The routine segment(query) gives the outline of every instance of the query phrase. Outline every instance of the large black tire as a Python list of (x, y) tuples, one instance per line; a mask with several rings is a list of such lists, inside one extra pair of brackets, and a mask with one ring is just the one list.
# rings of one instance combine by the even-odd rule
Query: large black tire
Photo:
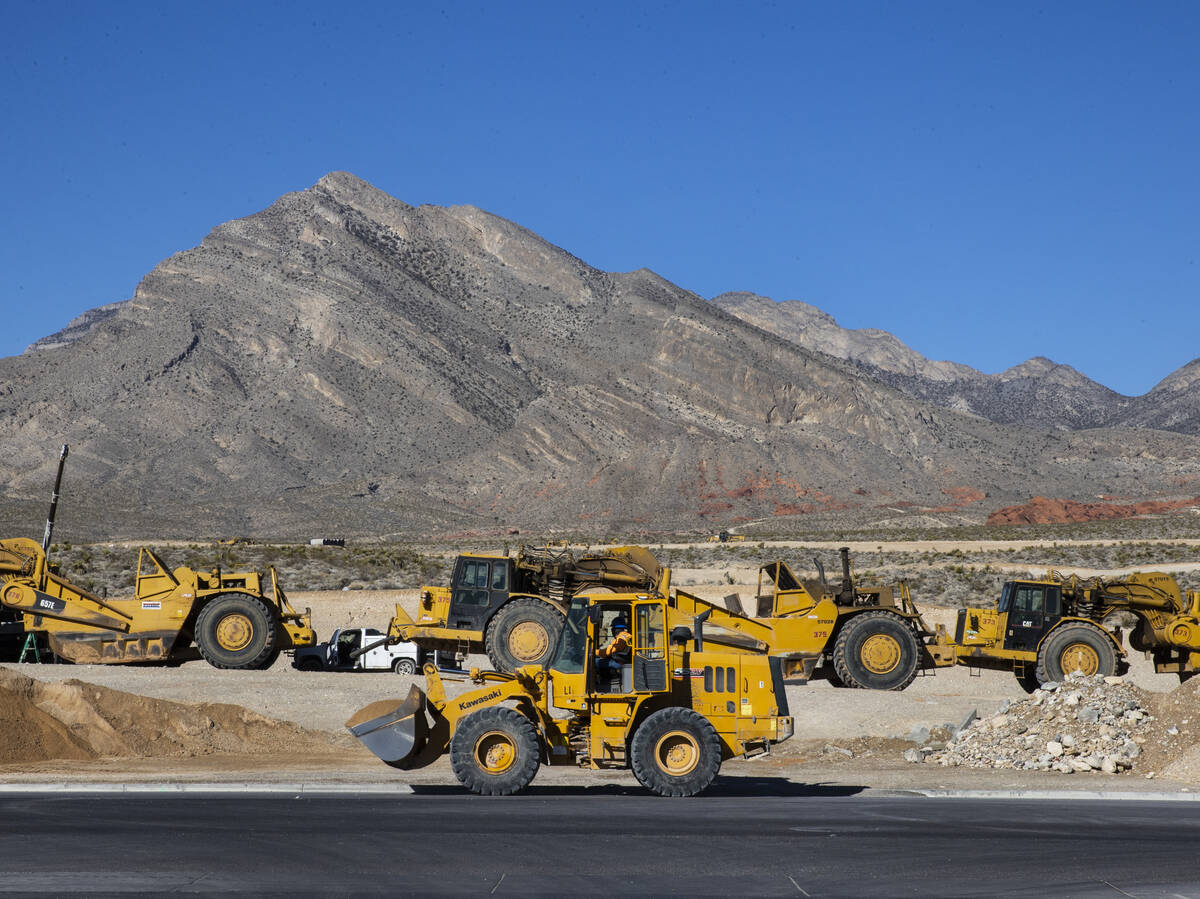
[(1037, 679), (1036, 668), (1032, 668), (1026, 665), (1023, 674), (1016, 674), (1016, 679), (1023, 690), (1027, 693), (1032, 694), (1040, 685)]
[(540, 755), (536, 732), (530, 720), (513, 709), (494, 705), (474, 712), (461, 719), (450, 742), (450, 760), (453, 771), (462, 785), (475, 793), (485, 795), (509, 795), (521, 790), (532, 781), (539, 767)]
[(915, 634), (903, 618), (886, 611), (879, 610), (862, 613), (851, 618), (842, 628), (835, 642), (833, 657), (834, 668), (838, 677), (846, 686), (865, 689), (896, 691), (905, 689), (915, 678), (919, 667), (919, 647)]
[(638, 781), (650, 791), (660, 796), (681, 797), (694, 796), (708, 787), (716, 777), (722, 760), (722, 744), (713, 726), (707, 719), (688, 708), (672, 707), (657, 711), (646, 718), (634, 734), (630, 747), (631, 767)]
[(554, 654), (565, 617), (548, 603), (534, 598), (518, 598), (507, 603), (495, 614), (488, 625), (485, 637), (485, 649), (496, 671), (511, 673), (520, 667), (528, 665), (548, 666)]
[(226, 669), (259, 670), (268, 667), (275, 661), (279, 651), (279, 623), (266, 603), (255, 597), (243, 594), (223, 594), (212, 598), (204, 605), (196, 619), (194, 640), (202, 656), (214, 667)]
[(322, 671), (324, 667), (320, 659), (314, 656), (305, 656), (295, 661), (294, 667), (302, 671)]
[(409, 675), (416, 674), (417, 666), (414, 660), (409, 658), (400, 658), (395, 660), (392, 666), (392, 671), (398, 674)]
[(1062, 625), (1054, 630), (1043, 642), (1038, 652), (1036, 674), (1039, 685), (1049, 682), (1061, 682), (1065, 676), (1079, 669), (1085, 674), (1113, 675), (1116, 670), (1117, 656), (1111, 640), (1098, 626), (1080, 621)]

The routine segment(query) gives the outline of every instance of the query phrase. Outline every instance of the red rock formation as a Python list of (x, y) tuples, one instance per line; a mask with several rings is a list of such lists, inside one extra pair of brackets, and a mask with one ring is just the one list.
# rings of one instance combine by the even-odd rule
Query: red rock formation
[(1098, 503), (1082, 503), (1074, 501), (1035, 497), (1028, 503), (1017, 506), (1006, 507), (995, 511), (986, 519), (989, 525), (1070, 523), (1100, 520), (1132, 518), (1137, 516), (1163, 513), (1200, 504), (1200, 497), (1171, 501), (1146, 501), (1128, 504)]

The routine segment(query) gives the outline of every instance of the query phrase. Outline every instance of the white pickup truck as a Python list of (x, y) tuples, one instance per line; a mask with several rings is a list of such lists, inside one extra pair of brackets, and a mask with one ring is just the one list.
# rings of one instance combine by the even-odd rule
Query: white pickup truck
[(296, 668), (307, 671), (323, 671), (391, 670), (403, 674), (413, 674), (421, 668), (424, 659), (422, 651), (415, 643), (403, 642), (393, 645), (378, 645), (354, 659), (350, 656), (361, 647), (379, 643), (387, 634), (373, 628), (339, 628), (334, 631), (329, 641), (310, 647), (301, 647), (294, 650), (292, 665)]

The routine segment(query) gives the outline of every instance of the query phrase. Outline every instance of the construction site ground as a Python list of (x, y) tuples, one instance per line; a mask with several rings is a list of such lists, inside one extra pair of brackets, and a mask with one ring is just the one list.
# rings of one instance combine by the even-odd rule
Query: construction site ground
[[(421, 771), (403, 772), (384, 766), (347, 734), (342, 724), (356, 709), (378, 699), (402, 697), (424, 678), (389, 673), (313, 673), (294, 670), (285, 654), (269, 671), (219, 671), (198, 658), (174, 667), (14, 664), (0, 666), (0, 715), (7, 724), (0, 736), (0, 784), (182, 783), (455, 785), (447, 758)], [(796, 736), (765, 757), (724, 763), (721, 783), (776, 783), (835, 792), (860, 789), (1036, 792), (1065, 790), (1112, 793), (1200, 793), (1200, 761), (1189, 738), (1165, 747), (1148, 746), (1133, 771), (1115, 775), (946, 767), (905, 761), (904, 752), (922, 742), (923, 732), (951, 731), (972, 715), (985, 717), (1026, 696), (1010, 673), (952, 668), (918, 678), (906, 691), (893, 693), (833, 688), (824, 679), (787, 688)], [(339, 625), (385, 628), (397, 601), (414, 611), (416, 590), (292, 593), (293, 604), (312, 607), (314, 627), (323, 638)], [(1173, 717), (1186, 736), (1200, 720), (1200, 693), (1171, 676), (1159, 674), (1133, 653), (1127, 679), (1145, 691), (1153, 711)], [(542, 768), (534, 787), (638, 788), (630, 772)], [(714, 600), (730, 592), (753, 593), (755, 587), (710, 583), (697, 571), (687, 589)], [(951, 622), (951, 609), (924, 609), (929, 624)], [(451, 694), (474, 687), (464, 680), (446, 683)], [(468, 660), (468, 665), (487, 667), (486, 656)]]

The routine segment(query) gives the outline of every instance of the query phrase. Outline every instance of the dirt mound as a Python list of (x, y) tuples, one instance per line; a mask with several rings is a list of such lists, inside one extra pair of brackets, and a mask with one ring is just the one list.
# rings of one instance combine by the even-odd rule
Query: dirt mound
[(259, 714), (239, 706), (217, 703), (185, 704), (131, 694), (71, 679), (60, 683), (42, 683), (8, 669), (0, 668), (0, 719), (5, 725), (0, 731), (0, 765), (56, 760), (85, 760), (99, 758), (185, 758), (223, 754), (245, 755), (329, 750), (333, 739)]
[(1148, 501), (1129, 504), (1097, 503), (1082, 503), (1070, 500), (1050, 499), (1038, 496), (1026, 504), (1002, 508), (992, 513), (987, 520), (987, 525), (1073, 523), (1100, 520), (1133, 518), (1141, 515), (1160, 514), (1200, 504), (1200, 497), (1171, 501)]
[(1200, 712), (1200, 678), (1192, 678), (1169, 693), (1151, 697), (1150, 706), (1159, 725), (1153, 738), (1145, 747), (1145, 757), (1139, 766), (1139, 770), (1182, 781), (1200, 783)]

